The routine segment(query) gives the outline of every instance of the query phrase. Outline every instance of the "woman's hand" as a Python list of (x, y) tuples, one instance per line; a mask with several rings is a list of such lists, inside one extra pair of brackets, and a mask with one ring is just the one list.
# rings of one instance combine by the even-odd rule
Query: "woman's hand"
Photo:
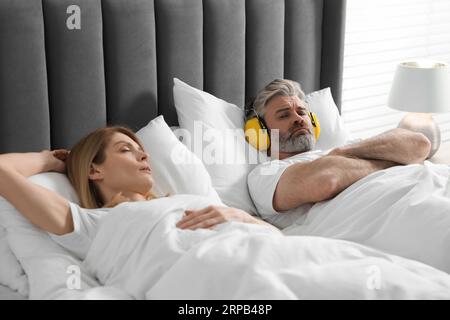
[(183, 218), (176, 224), (177, 228), (194, 230), (198, 228), (211, 228), (217, 225), (225, 222), (234, 221), (257, 224), (263, 224), (271, 226), (265, 222), (254, 217), (242, 210), (229, 207), (213, 206), (209, 206), (203, 209), (195, 211), (191, 210), (186, 210)]
[(194, 230), (198, 228), (211, 228), (217, 225), (228, 221), (232, 221), (249, 222), (254, 218), (244, 211), (235, 208), (216, 206), (209, 206), (203, 209), (194, 211), (192, 210), (186, 210), (185, 214), (181, 220), (177, 223), (176, 227), (183, 229), (189, 229)]
[(41, 152), (44, 155), (46, 163), (47, 171), (52, 171), (61, 173), (65, 173), (66, 171), (66, 164), (65, 162), (70, 152), (70, 151), (63, 149), (56, 149), (56, 150), (49, 151), (51, 150), (45, 150)]

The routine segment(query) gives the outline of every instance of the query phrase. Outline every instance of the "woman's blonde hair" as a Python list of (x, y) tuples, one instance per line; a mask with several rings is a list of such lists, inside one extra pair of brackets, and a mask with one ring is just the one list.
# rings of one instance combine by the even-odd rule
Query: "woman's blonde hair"
[[(141, 147), (143, 146), (133, 131), (128, 128), (121, 126), (109, 126), (97, 129), (83, 138), (72, 148), (66, 161), (67, 175), (75, 190), (80, 200), (80, 205), (85, 208), (97, 208), (107, 206), (109, 207), (117, 204), (105, 203), (97, 187), (93, 181), (89, 179), (90, 168), (93, 163), (100, 165), (105, 161), (106, 156), (105, 149), (114, 133), (121, 133), (126, 135), (136, 142)], [(153, 193), (149, 192), (146, 199), (157, 198)]]

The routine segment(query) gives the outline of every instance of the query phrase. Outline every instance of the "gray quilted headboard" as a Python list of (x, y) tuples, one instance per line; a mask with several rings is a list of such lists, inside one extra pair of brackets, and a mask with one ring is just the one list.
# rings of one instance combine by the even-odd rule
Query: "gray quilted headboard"
[[(299, 81), (306, 92), (330, 86), (338, 106), (340, 102), (342, 67), (345, 0), (41, 0), (0, 0), (0, 153), (32, 151), (53, 148), (69, 148), (82, 136), (94, 129), (109, 124), (123, 124), (137, 130), (159, 114), (163, 114), (169, 125), (177, 125), (177, 120), (172, 95), (173, 77), (177, 77), (190, 84), (240, 106), (273, 78), (282, 77)], [(74, 11), (67, 12), (70, 5), (77, 5), (80, 9), (80, 29), (68, 29), (67, 22)]]

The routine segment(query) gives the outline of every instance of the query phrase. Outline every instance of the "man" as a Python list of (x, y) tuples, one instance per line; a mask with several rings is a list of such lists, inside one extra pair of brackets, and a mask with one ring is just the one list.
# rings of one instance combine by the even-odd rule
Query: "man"
[[(276, 79), (259, 92), (253, 104), (254, 112), (263, 119), (268, 130), (279, 129), (279, 158), (259, 165), (249, 174), (248, 181), (249, 191), (256, 206), (262, 217), (280, 228), (285, 228), (310, 209), (314, 203), (332, 198), (357, 181), (374, 172), (394, 166), (421, 163), (427, 158), (431, 147), (429, 140), (422, 134), (398, 128), (391, 130), (369, 139), (330, 150), (313, 150), (315, 142), (311, 121), (308, 115), (308, 107), (305, 101), (305, 96), (297, 82), (283, 79)], [(269, 174), (265, 173), (270, 166), (277, 168)]]

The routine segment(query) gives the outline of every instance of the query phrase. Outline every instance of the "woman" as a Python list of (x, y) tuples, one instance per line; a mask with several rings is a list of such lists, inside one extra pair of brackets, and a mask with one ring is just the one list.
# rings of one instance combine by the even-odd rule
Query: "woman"
[[(145, 152), (136, 135), (130, 130), (124, 127), (115, 126), (97, 129), (79, 141), (70, 152), (62, 149), (53, 151), (44, 150), (38, 153), (12, 153), (0, 155), (0, 195), (5, 198), (36, 226), (48, 232), (59, 243), (79, 256), (84, 257), (95, 234), (99, 220), (107, 213), (107, 209), (125, 201), (141, 201), (150, 200), (156, 197), (151, 191), (153, 184), (151, 169), (148, 162), (149, 154)], [(218, 224), (231, 220), (257, 224), (268, 224), (236, 208), (209, 206), (201, 210), (194, 211), (186, 210), (183, 218), (177, 223), (178, 227), (184, 229), (211, 228)], [(73, 204), (58, 194), (31, 182), (26, 177), (46, 171), (66, 172), (80, 199), (80, 206)]]

